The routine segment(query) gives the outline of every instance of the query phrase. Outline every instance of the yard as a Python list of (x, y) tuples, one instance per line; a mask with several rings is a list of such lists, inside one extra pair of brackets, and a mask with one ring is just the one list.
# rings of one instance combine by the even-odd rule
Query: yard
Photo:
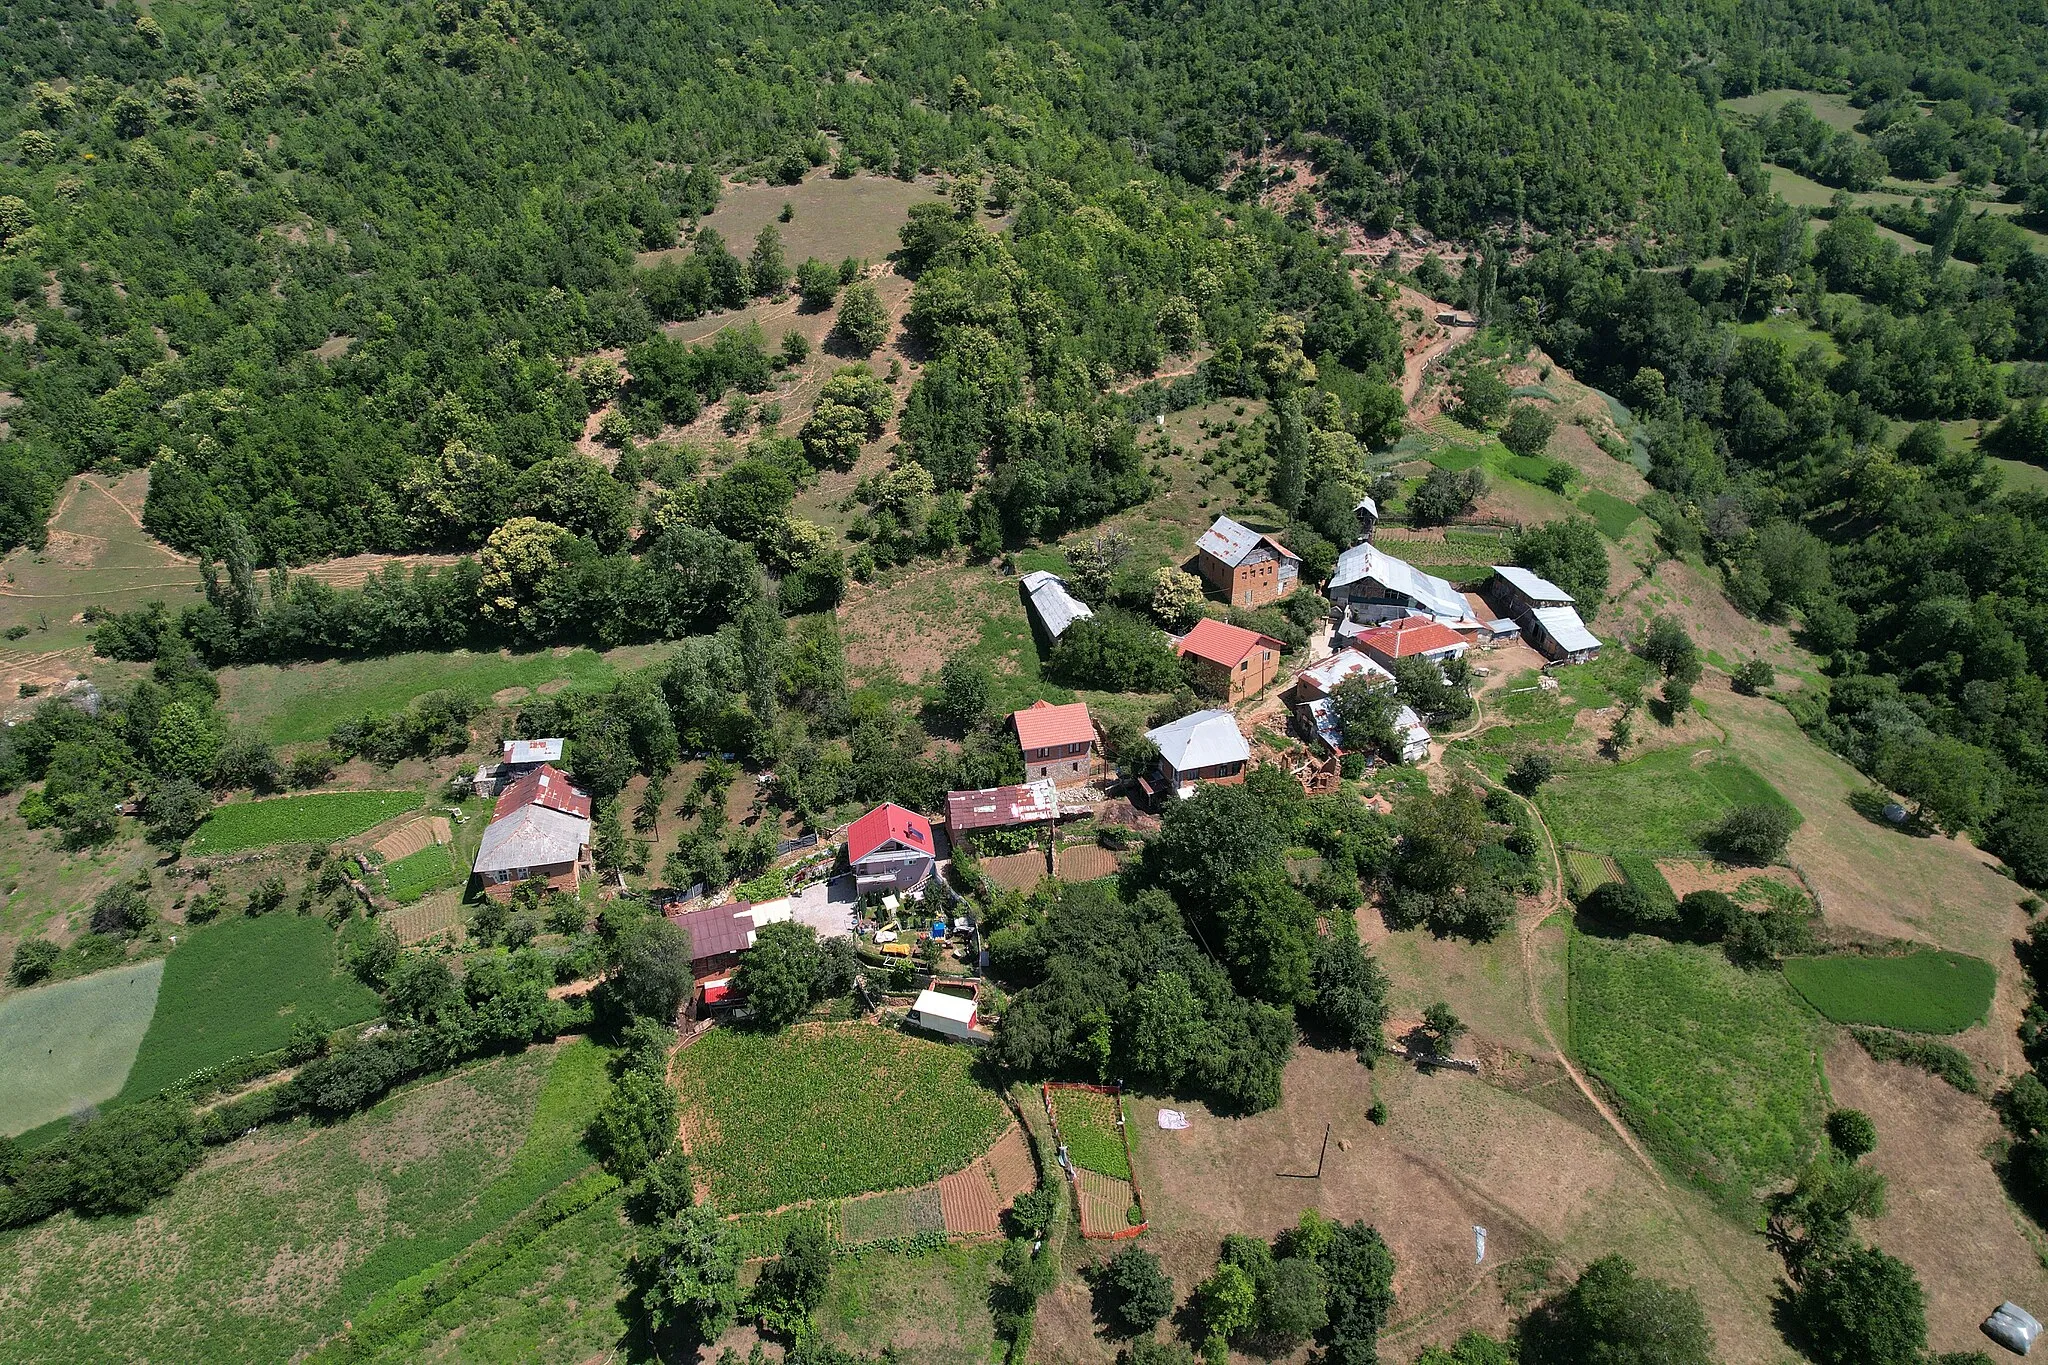
[(281, 843), (329, 843), (358, 834), (392, 817), (421, 805), (420, 793), (403, 791), (320, 792), (217, 806), (187, 843), (187, 852), (198, 855), (238, 852)]
[(0, 1074), (0, 1136), (14, 1136), (105, 1101), (121, 1091), (155, 1010), (166, 964), (160, 958), (14, 994), (0, 1002)]
[(922, 1185), (964, 1166), (992, 1144), (1009, 1116), (997, 1095), (970, 1076), (971, 1053), (865, 1023), (803, 1026), (772, 1034), (720, 1027), (680, 1053), (674, 1069), (684, 1111), (683, 1138), (712, 1203), (726, 1212), (744, 1212), (868, 1191)]
[(119, 1099), (125, 1103), (145, 1098), (203, 1068), (280, 1048), (288, 1041), (294, 1021), (316, 1019), (333, 1029), (375, 1017), (380, 1009), (379, 997), (336, 965), (335, 930), (324, 920), (281, 911), (258, 917), (238, 916), (184, 933), (164, 964), (154, 1014)]
[(1570, 943), (1569, 1044), (1571, 1051), (1612, 1096), (1628, 1122), (1664, 1163), (1732, 1213), (1749, 1209), (1758, 1191), (1792, 1174), (1810, 1150), (1826, 1100), (1819, 1058), (1820, 1031), (1779, 974), (1736, 969), (1719, 951), (1640, 937), (1622, 941), (1580, 935)]
[(1989, 1009), (1996, 984), (1996, 972), (1991, 963), (1956, 952), (1926, 951), (1895, 957), (1843, 955), (1791, 959), (1784, 963), (1784, 975), (1803, 998), (1826, 1017), (1839, 1023), (1875, 1025), (1920, 1033), (1949, 1034), (1965, 1031), (1981, 1021)]
[[(327, 1128), (295, 1124), (243, 1140), (182, 1182), (144, 1217), (81, 1221), (67, 1214), (0, 1236), (0, 1359), (62, 1360), (77, 1365), (147, 1359), (210, 1363), (287, 1359), (336, 1331), (403, 1280), (458, 1254), (591, 1165), (580, 1136), (610, 1086), (604, 1052), (588, 1042), (532, 1049), (401, 1090), (368, 1112)], [(579, 1228), (591, 1235), (574, 1250), (597, 1259), (625, 1244), (614, 1201), (603, 1216)], [(538, 1327), (524, 1325), (518, 1337), (496, 1336), (502, 1355), (479, 1343), (486, 1358), (531, 1358)], [(607, 1311), (617, 1293), (616, 1271), (607, 1266), (592, 1291)], [(549, 1279), (574, 1268), (574, 1254), (551, 1254)]]
[(1703, 837), (1734, 807), (1753, 804), (1775, 804), (1797, 813), (1760, 775), (1727, 752), (1714, 748), (1679, 747), (1656, 750), (1622, 763), (1581, 763), (1565, 768), (1541, 790), (1537, 801), (1559, 842), (1593, 849), (1681, 854), (1704, 850)]

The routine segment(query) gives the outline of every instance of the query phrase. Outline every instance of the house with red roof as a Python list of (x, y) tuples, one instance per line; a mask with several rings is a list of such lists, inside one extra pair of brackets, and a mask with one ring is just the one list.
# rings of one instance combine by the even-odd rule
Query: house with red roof
[(1351, 645), (1390, 671), (1400, 659), (1420, 657), (1429, 659), (1440, 667), (1449, 660), (1463, 656), (1470, 646), (1467, 636), (1427, 616), (1411, 616), (1358, 634)]
[(1022, 750), (1027, 783), (1045, 780), (1073, 782), (1087, 779), (1093, 768), (1097, 735), (1085, 702), (1055, 705), (1042, 699), (1012, 715), (1011, 722)]
[(519, 883), (535, 877), (545, 880), (550, 888), (574, 894), (588, 859), (591, 836), (591, 798), (550, 765), (543, 763), (514, 780), (495, 800), (493, 821), (485, 831), (472, 869), (489, 897), (508, 901)]
[(1260, 692), (1277, 677), (1283, 642), (1269, 636), (1212, 618), (1204, 618), (1176, 642), (1176, 651), (1184, 658), (1193, 660), (1198, 678), (1208, 684), (1207, 690), (1234, 703)]
[(893, 803), (884, 803), (860, 817), (847, 828), (846, 855), (860, 894), (906, 892), (921, 887), (931, 874), (937, 860), (932, 826), (925, 817)]

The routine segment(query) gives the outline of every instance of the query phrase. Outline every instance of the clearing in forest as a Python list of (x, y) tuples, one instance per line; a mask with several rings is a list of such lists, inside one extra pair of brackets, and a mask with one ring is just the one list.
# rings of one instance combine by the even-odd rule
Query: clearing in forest
[(1580, 1062), (1610, 1093), (1627, 1121), (1665, 1163), (1730, 1210), (1747, 1209), (1759, 1190), (1793, 1174), (1810, 1151), (1826, 1101), (1819, 1063), (1820, 1029), (1778, 972), (1748, 972), (1732, 966), (1720, 951), (1643, 937), (1615, 940), (1575, 934), (1570, 942), (1569, 1046)]
[(1985, 1018), (1996, 984), (1996, 969), (1987, 961), (1956, 952), (1924, 951), (1891, 958), (1848, 954), (1790, 959), (1783, 964), (1784, 975), (1803, 998), (1829, 1019), (1846, 1024), (1876, 1025), (1911, 1032), (1945, 1034), (1964, 1032)]
[(18, 993), (0, 1001), (0, 1136), (14, 1136), (110, 1099), (122, 1089), (156, 1008), (165, 960), (155, 959)]
[(709, 1186), (710, 1201), (724, 1212), (745, 1212), (872, 1191), (924, 1185), (964, 1166), (989, 1148), (1009, 1120), (1000, 1098), (973, 1078), (968, 1049), (927, 1041), (868, 1023), (803, 1025), (776, 1033), (718, 1027), (677, 1055), (675, 1074), (684, 1112), (683, 1135), (694, 1169)]

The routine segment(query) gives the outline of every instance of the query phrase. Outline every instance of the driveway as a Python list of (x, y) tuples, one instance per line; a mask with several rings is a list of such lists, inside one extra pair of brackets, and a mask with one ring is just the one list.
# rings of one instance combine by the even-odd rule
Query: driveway
[(852, 933), (858, 900), (853, 875), (846, 874), (806, 886), (790, 896), (793, 921), (814, 927), (820, 939)]

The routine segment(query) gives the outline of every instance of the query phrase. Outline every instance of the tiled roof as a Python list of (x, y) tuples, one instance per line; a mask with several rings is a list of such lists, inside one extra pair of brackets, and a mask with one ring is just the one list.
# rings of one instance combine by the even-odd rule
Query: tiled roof
[(1422, 655), (1437, 650), (1466, 643), (1463, 636), (1443, 624), (1426, 617), (1410, 617), (1358, 635), (1358, 644), (1387, 658), (1394, 659)]
[(750, 908), (746, 902), (730, 902), (719, 906), (671, 915), (670, 920), (690, 933), (692, 961), (699, 961), (723, 954), (744, 951), (753, 945), (755, 924), (747, 912)]
[(1180, 654), (1188, 654), (1232, 668), (1247, 657), (1250, 652), (1262, 644), (1275, 649), (1281, 648), (1281, 642), (1271, 637), (1213, 618), (1204, 617), (1178, 642), (1177, 649)]
[(1015, 712), (1011, 718), (1021, 747), (1026, 750), (1095, 742), (1097, 738), (1086, 704), (1080, 702), (1058, 705), (1051, 704), (1041, 699), (1028, 708)]
[(889, 841), (893, 840), (909, 848), (930, 854), (935, 852), (932, 830), (928, 819), (893, 803), (886, 803), (868, 812), (852, 823), (848, 830), (846, 841), (848, 862), (858, 863)]

